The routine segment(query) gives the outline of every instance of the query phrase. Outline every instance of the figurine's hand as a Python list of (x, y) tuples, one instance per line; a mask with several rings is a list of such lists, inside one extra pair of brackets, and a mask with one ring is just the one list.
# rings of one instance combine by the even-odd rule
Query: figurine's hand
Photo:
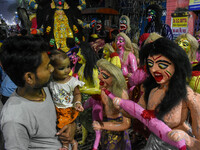
[(189, 135), (185, 132), (182, 130), (175, 129), (175, 130), (170, 131), (168, 134), (169, 139), (171, 139), (171, 140), (176, 142), (180, 141), (184, 139), (187, 146), (189, 144), (190, 140)]
[(132, 73), (128, 73), (127, 76), (127, 77), (131, 77), (132, 75)]
[(118, 109), (120, 109), (120, 103), (121, 99), (117, 97), (116, 96), (113, 100), (113, 102), (114, 106)]
[(93, 121), (93, 129), (96, 130), (101, 130), (102, 128), (102, 127), (98, 121)]
[(84, 109), (82, 105), (83, 104), (78, 103), (75, 105), (75, 109), (80, 112), (84, 111)]

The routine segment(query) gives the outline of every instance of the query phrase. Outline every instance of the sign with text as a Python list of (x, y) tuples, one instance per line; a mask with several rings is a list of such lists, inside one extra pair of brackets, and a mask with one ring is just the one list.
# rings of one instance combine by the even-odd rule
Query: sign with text
[(191, 11), (192, 9), (192, 11), (196, 10), (200, 10), (200, 0), (190, 0), (189, 3), (189, 10)]
[(174, 37), (174, 39), (178, 36), (184, 33), (187, 33), (188, 31), (188, 16), (184, 16), (186, 17), (172, 17), (172, 21), (171, 21), (172, 23), (171, 28), (172, 26), (172, 30)]

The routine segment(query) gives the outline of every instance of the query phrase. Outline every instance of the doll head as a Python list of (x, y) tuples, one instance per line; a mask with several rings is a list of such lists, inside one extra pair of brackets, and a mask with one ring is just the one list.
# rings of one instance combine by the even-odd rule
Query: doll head
[(196, 52), (198, 48), (198, 46), (199, 46), (197, 41), (191, 34), (187, 33), (185, 34), (183, 34), (177, 37), (175, 41), (181, 48), (182, 46), (183, 51), (184, 49), (187, 54), (189, 58), (189, 59), (191, 62), (196, 60)]
[(149, 5), (146, 9), (146, 16), (148, 20), (148, 22), (156, 21), (160, 21), (162, 13), (162, 11), (159, 5), (153, 4), (151, 5)]
[(51, 63), (54, 68), (53, 77), (54, 80), (64, 80), (69, 78), (69, 74), (71, 70), (71, 67), (70, 60), (67, 54), (61, 50), (53, 50), (52, 52), (51, 50), (50, 57)]
[(200, 42), (200, 30), (196, 32), (195, 37), (197, 40), (199, 44)]
[[(147, 73), (148, 71), (149, 76), (144, 83), (145, 93), (145, 100), (147, 104), (150, 91), (154, 88), (157, 87), (161, 87), (161, 81), (159, 78), (160, 74), (152, 73), (151, 67), (156, 63), (160, 63), (158, 62), (155, 61), (162, 57), (163, 61), (162, 59), (163, 64), (158, 64), (157, 67), (166, 72), (166, 75), (170, 76), (168, 85), (168, 89), (166, 92), (165, 96), (162, 101), (156, 108), (156, 116), (160, 119), (175, 106), (182, 100), (186, 98), (186, 78), (190, 78), (191, 74), (191, 66), (188, 58), (186, 54), (182, 49), (182, 48), (172, 41), (165, 38), (160, 38), (155, 41), (151, 43), (144, 45), (140, 51), (140, 62), (141, 66), (146, 65)], [(168, 71), (165, 64), (163, 63), (167, 61), (169, 62), (167, 65), (170, 63), (174, 65), (174, 70), (173, 72), (173, 67), (171, 72), (167, 72)], [(159, 77), (156, 80), (155, 76)]]
[(159, 38), (163, 37), (162, 36), (155, 32), (152, 33), (151, 32), (146, 40), (145, 39), (144, 45), (149, 43), (153, 42)]
[(96, 63), (98, 59), (98, 57), (94, 51), (89, 44), (90, 43), (85, 42), (81, 42), (79, 52), (78, 51), (77, 55), (79, 58), (78, 63), (82, 64), (82, 65), (84, 64), (85, 65), (84, 72), (84, 77), (87, 79), (91, 80), (93, 83), (93, 69), (96, 68)]
[[(105, 86), (103, 85), (106, 84), (106, 88), (108, 88), (111, 92), (117, 96), (121, 97), (122, 91), (126, 89), (127, 89), (127, 87), (125, 79), (122, 73), (121, 69), (107, 61), (106, 59), (101, 59), (97, 61), (97, 66), (98, 66), (100, 70), (99, 77), (101, 85), (101, 86)], [(101, 74), (104, 73), (107, 75), (105, 77), (104, 74)], [(110, 80), (111, 77), (111, 81), (110, 81), (106, 81), (109, 79)], [(100, 72), (102, 71), (102, 73)]]
[(116, 36), (116, 39), (115, 40), (118, 50), (120, 50), (124, 49), (124, 51), (131, 51), (132, 49), (131, 40), (130, 39), (125, 33), (121, 32)]
[(119, 25), (120, 29), (119, 27), (120, 32), (122, 32), (126, 33), (126, 34), (130, 32), (131, 28), (130, 27), (130, 20), (128, 16), (124, 15), (122, 15), (119, 20)]
[(111, 53), (115, 52), (114, 48), (108, 43), (107, 42), (104, 46), (103, 51), (104, 56), (102, 56), (106, 59), (108, 59), (109, 58)]

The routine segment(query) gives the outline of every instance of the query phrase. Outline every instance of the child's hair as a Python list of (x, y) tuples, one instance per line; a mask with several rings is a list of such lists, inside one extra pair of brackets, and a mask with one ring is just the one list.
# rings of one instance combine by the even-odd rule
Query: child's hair
[(52, 66), (56, 66), (57, 65), (57, 61), (59, 60), (68, 58), (69, 59), (68, 55), (63, 51), (62, 50), (58, 50), (54, 49), (56, 50), (52, 50), (49, 55), (51, 62)]

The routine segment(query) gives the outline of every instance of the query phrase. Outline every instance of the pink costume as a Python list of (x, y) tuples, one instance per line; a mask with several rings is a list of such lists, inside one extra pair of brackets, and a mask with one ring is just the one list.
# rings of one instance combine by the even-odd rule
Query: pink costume
[[(102, 122), (103, 118), (103, 105), (101, 101), (101, 96), (99, 95), (92, 95), (84, 104), (84, 109), (86, 109), (92, 107), (92, 117), (93, 121), (97, 121)], [(97, 150), (101, 137), (101, 132), (102, 131), (98, 130), (99, 131), (95, 130), (96, 136), (95, 141), (93, 146), (93, 150)]]
[[(141, 121), (144, 125), (146, 125), (149, 129), (150, 130), (161, 139), (166, 142), (178, 148), (180, 149), (178, 150), (186, 150), (186, 148), (185, 141), (183, 140), (176, 142), (173, 141), (169, 139), (167, 135), (171, 130), (163, 121), (159, 120), (155, 117), (154, 112), (143, 109), (141, 106), (134, 102), (130, 100), (125, 100), (121, 99), (120, 103), (119, 101), (119, 106), (124, 110), (130, 114), (132, 116), (136, 118)], [(106, 90), (104, 90), (107, 95), (112, 99), (116, 98), (115, 97), (110, 91)]]

